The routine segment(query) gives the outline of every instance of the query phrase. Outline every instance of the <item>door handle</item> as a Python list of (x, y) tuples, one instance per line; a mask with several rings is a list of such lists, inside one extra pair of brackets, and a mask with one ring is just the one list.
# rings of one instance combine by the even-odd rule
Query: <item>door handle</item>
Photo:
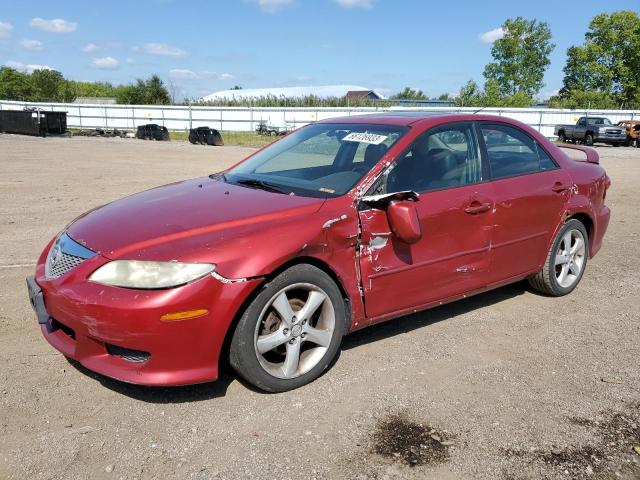
[(485, 212), (491, 209), (492, 205), (491, 203), (482, 203), (474, 202), (465, 208), (465, 212), (473, 215)]
[(559, 182), (556, 182), (552, 188), (552, 191), (555, 193), (561, 193), (567, 190), (569, 190), (570, 187), (567, 185), (563, 184)]

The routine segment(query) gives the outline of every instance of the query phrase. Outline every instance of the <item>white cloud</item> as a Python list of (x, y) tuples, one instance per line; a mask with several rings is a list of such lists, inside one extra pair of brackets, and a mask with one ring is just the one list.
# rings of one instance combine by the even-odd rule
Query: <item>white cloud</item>
[(171, 69), (169, 72), (169, 76), (174, 79), (194, 79), (198, 78), (198, 74), (191, 70), (185, 69)]
[(373, 0), (333, 0), (342, 7), (347, 8), (359, 7), (360, 8), (371, 8), (373, 5)]
[(127, 64), (132, 64), (134, 63), (134, 59), (129, 57), (130, 58), (128, 58), (125, 60)]
[(289, 6), (293, 4), (295, 0), (257, 0), (258, 4), (262, 10), (268, 13), (273, 13), (281, 9)]
[(502, 27), (498, 27), (498, 28), (485, 32), (479, 35), (479, 39), (484, 43), (489, 43), (487, 44), (493, 43), (498, 40), (504, 37), (505, 32)]
[(0, 40), (7, 39), (10, 37), (14, 28), (12, 24), (5, 22), (0, 21)]
[(87, 43), (82, 49), (83, 52), (89, 53), (94, 51), (98, 49), (98, 47), (96, 44), (92, 43)]
[(108, 57), (94, 58), (91, 64), (94, 67), (100, 69), (107, 69), (105, 70), (114, 69), (118, 69), (119, 62), (113, 57), (107, 56)]
[(33, 40), (25, 39), (20, 42), (21, 46), (26, 49), (35, 51), (39, 51), (43, 49), (43, 43), (37, 40)]
[(171, 69), (169, 72), (169, 77), (176, 80), (187, 80), (206, 79), (227, 80), (231, 80), (236, 78), (235, 76), (229, 73), (225, 73), (219, 74), (215, 72), (211, 71), (203, 71), (197, 72), (187, 69)]
[(536, 96), (540, 99), (544, 101), (544, 100), (548, 100), (550, 97), (555, 96), (559, 94), (559, 89), (550, 89), (546, 90), (543, 90)]
[(19, 62), (11, 60), (5, 63), (5, 65), (11, 68), (18, 70), (24, 71), (30, 74), (37, 70), (52, 70), (51, 66), (36, 64), (24, 64)]
[(59, 33), (67, 33), (76, 31), (78, 24), (77, 22), (72, 22), (62, 19), (53, 19), (49, 20), (36, 17), (30, 21), (29, 25), (34, 28), (50, 32)]
[(181, 57), (188, 55), (186, 51), (180, 48), (161, 43), (146, 43), (141, 46), (132, 47), (134, 51), (147, 53), (149, 54), (166, 56)]

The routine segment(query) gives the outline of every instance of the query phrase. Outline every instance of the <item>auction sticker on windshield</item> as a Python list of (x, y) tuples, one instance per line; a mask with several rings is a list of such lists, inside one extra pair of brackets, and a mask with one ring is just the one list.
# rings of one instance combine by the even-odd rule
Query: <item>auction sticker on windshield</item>
[(374, 134), (370, 133), (354, 132), (343, 137), (342, 141), (348, 141), (366, 143), (370, 144), (379, 145), (389, 137), (385, 135)]

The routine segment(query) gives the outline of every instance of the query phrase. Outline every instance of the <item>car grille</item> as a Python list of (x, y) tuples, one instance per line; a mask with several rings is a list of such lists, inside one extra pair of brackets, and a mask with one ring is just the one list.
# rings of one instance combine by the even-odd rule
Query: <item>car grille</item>
[(48, 279), (55, 279), (65, 274), (79, 265), (87, 259), (95, 255), (95, 253), (71, 239), (65, 232), (56, 239), (49, 252), (45, 264), (45, 277)]
[(61, 253), (58, 257), (47, 262), (46, 267), (46, 277), (52, 279), (58, 278), (79, 265), (86, 259), (65, 253)]
[(618, 129), (608, 129), (605, 131), (607, 135), (622, 135), (623, 133), (623, 131)]
[(139, 363), (147, 361), (150, 357), (150, 353), (143, 351), (135, 350), (131, 349), (110, 344), (105, 344), (107, 351), (110, 355), (117, 356), (127, 361), (135, 363)]

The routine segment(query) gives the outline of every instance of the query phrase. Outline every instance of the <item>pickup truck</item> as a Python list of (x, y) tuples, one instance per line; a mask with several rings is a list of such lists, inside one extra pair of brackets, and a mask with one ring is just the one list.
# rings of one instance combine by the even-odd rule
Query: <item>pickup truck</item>
[(613, 125), (611, 121), (604, 117), (580, 117), (575, 125), (556, 125), (554, 132), (560, 142), (565, 142), (570, 141), (576, 143), (583, 143), (588, 146), (590, 146), (597, 142), (618, 146), (625, 144), (627, 141), (627, 135), (625, 129), (621, 127)]

